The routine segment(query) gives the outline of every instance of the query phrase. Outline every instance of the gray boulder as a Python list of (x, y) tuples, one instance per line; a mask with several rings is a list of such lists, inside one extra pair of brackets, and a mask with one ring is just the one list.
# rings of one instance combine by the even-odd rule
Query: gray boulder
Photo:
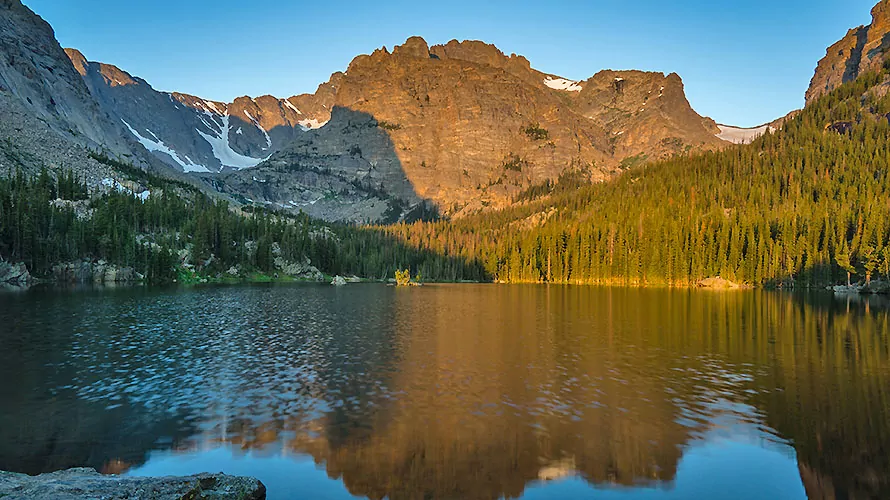
[(198, 500), (265, 500), (266, 490), (262, 482), (254, 478), (204, 473), (192, 476), (151, 478), (102, 475), (90, 468), (75, 468), (67, 470), (34, 476), (0, 471), (0, 498), (7, 500), (77, 500), (95, 499), (112, 500), (177, 500), (181, 499)]
[(26, 287), (31, 283), (32, 278), (25, 264), (21, 263), (13, 264), (1, 261), (0, 262), (0, 284), (3, 284), (20, 287)]

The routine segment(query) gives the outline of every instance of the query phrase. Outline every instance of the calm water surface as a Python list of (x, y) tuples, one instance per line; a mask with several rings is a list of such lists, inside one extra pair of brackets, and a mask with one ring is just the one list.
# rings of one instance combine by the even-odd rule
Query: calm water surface
[(250, 286), (180, 290), (39, 291), (0, 295), (0, 469), (36, 473), (77, 466), (133, 475), (187, 474), (205, 471), (258, 476), (268, 487), (270, 499), (363, 497), (401, 499), (591, 498), (604, 499), (757, 498), (890, 498), (890, 315), (884, 301), (761, 292), (721, 293), (575, 287), (463, 285), (398, 289), (375, 285), (343, 286)]

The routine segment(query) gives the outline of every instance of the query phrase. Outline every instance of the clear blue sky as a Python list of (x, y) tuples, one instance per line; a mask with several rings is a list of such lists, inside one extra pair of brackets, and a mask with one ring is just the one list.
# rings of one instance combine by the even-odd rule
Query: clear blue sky
[(271, 94), (281, 97), (312, 92), (334, 72), (345, 70), (352, 58), (384, 45), (391, 48), (413, 34), (423, 36), (431, 45), (454, 39), (478, 39), (495, 44), (505, 52), (525, 55), (536, 69), (574, 79), (586, 79), (601, 69), (637, 69), (679, 73), (685, 82), (688, 96), (695, 110), (720, 122), (744, 126), (758, 125), (803, 106), (803, 96), (816, 64), (830, 44), (842, 37), (849, 28), (870, 22), (870, 10), (877, 0), (543, 0), (529, 2), (510, 0), (453, 0), (448, 2), (300, 0), (130, 0), (23, 0), (31, 8), (51, 23), (62, 46), (79, 48), (91, 60), (111, 63), (150, 82), (156, 89), (180, 91), (226, 102), (237, 96)]

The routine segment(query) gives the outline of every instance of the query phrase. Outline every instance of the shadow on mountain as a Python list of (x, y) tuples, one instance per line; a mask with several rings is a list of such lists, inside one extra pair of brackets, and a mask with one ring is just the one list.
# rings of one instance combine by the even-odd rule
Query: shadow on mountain
[[(368, 223), (387, 223), (400, 221), (429, 220), (438, 218), (438, 210), (433, 202), (420, 196), (407, 176), (389, 132), (395, 125), (379, 121), (368, 113), (338, 106), (333, 108), (330, 122), (320, 128), (297, 133), (293, 142), (258, 166), (218, 177), (205, 176), (205, 180), (217, 190), (243, 203), (252, 203), (293, 212), (303, 212), (313, 217), (333, 222)], [(272, 129), (269, 134), (286, 134), (286, 130)]]

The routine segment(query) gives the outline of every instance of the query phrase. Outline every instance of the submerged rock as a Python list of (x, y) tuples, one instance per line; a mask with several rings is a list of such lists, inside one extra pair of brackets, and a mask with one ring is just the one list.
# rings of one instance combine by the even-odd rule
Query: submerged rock
[(158, 500), (265, 500), (266, 490), (262, 482), (254, 478), (205, 473), (192, 476), (150, 478), (103, 475), (90, 468), (75, 468), (67, 470), (34, 476), (0, 471), (0, 498), (7, 500), (79, 500), (92, 499), (115, 500), (121, 499)]

